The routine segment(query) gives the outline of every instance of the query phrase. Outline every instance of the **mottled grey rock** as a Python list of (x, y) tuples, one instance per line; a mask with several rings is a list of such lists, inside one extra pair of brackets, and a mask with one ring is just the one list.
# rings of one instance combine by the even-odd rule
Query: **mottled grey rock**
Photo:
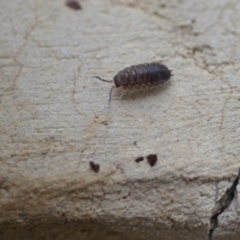
[[(80, 239), (84, 240), (101, 239), (159, 239), (163, 240), (188, 239), (203, 239), (207, 233), (210, 216), (215, 203), (225, 192), (237, 175), (239, 167), (240, 101), (240, 50), (239, 46), (240, 30), (240, 2), (236, 0), (200, 1), (185, 0), (109, 1), (81, 1), (82, 10), (76, 11), (66, 6), (64, 1), (37, 0), (33, 1), (11, 0), (0, 2), (0, 202), (0, 239)], [(127, 93), (121, 98), (122, 91), (113, 90), (111, 108), (108, 108), (108, 96), (111, 85), (91, 77), (96, 75), (111, 80), (118, 71), (130, 65), (154, 61), (161, 61), (173, 70), (174, 78), (163, 88), (141, 92)], [(214, 239), (239, 239), (239, 199), (235, 198), (229, 208), (219, 216), (219, 226), (214, 234)], [(146, 160), (136, 163), (135, 158), (157, 153), (158, 160), (152, 168)], [(99, 172), (94, 172), (89, 165), (90, 160), (100, 165)]]

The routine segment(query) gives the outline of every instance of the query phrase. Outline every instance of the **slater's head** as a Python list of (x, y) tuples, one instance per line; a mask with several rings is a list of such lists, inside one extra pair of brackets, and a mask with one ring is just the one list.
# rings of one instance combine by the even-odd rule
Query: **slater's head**
[(161, 71), (161, 79), (165, 81), (168, 81), (169, 80), (172, 75), (173, 77), (172, 70), (169, 70), (166, 66), (162, 65), (164, 66)]

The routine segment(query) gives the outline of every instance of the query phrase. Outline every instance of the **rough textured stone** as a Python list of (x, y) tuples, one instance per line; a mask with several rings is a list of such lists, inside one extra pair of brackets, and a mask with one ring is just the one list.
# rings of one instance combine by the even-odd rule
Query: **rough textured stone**
[[(82, 1), (83, 10), (75, 11), (67, 7), (63, 1), (36, 0), (32, 1), (11, 0), (0, 2), (0, 202), (0, 239), (7, 239), (101, 239), (199, 239), (203, 239), (207, 232), (209, 219), (216, 200), (222, 196), (238, 172), (240, 149), (239, 141), (240, 127), (240, 88), (239, 84), (240, 68), (240, 2), (236, 0), (199, 1), (195, 0), (127, 1)], [(108, 108), (108, 95), (111, 85), (91, 78), (96, 75), (110, 80), (120, 70), (133, 64), (160, 60), (173, 70), (174, 77), (165, 87), (145, 92), (126, 93), (120, 100), (121, 91), (113, 91), (111, 108)], [(239, 200), (235, 199), (230, 208), (221, 215), (215, 239), (239, 239)], [(153, 153), (159, 155), (155, 167), (150, 167), (146, 160), (136, 163), (135, 158)], [(89, 160), (101, 165), (97, 174), (89, 168)]]

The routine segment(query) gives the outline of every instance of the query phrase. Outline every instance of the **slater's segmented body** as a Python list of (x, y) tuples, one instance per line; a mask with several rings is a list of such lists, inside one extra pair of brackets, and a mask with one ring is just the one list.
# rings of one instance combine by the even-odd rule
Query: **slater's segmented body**
[(143, 64), (135, 65), (125, 68), (119, 72), (116, 76), (114, 76), (113, 80), (106, 80), (99, 78), (101, 77), (94, 76), (97, 78), (102, 81), (109, 82), (113, 82), (114, 84), (110, 91), (109, 98), (109, 104), (111, 100), (111, 95), (113, 88), (121, 88), (124, 90), (137, 90), (146, 88), (150, 88), (163, 85), (163, 84), (169, 80), (172, 75), (170, 70), (164, 65), (158, 62), (153, 62), (151, 63), (147, 63)]
[(171, 72), (166, 66), (156, 62), (152, 62), (154, 63), (148, 63), (144, 64), (134, 65), (124, 69), (117, 74), (114, 78), (114, 81), (115, 87), (120, 87), (125, 90), (130, 90), (143, 89), (147, 87), (153, 87), (163, 85), (166, 81), (170, 80)]

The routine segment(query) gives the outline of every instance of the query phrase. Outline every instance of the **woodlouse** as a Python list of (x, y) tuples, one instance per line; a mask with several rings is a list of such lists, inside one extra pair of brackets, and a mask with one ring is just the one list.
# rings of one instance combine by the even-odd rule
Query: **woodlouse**
[(163, 85), (166, 82), (170, 79), (172, 70), (170, 70), (164, 65), (159, 62), (151, 62), (153, 63), (148, 63), (135, 65), (125, 68), (119, 72), (118, 73), (118, 74), (114, 76), (113, 80), (106, 80), (101, 78), (97, 76), (93, 76), (100, 80), (106, 82), (113, 82), (114, 84), (111, 89), (109, 95), (109, 103), (110, 105), (112, 90), (115, 88), (121, 88), (124, 90), (139, 90), (147, 88), (150, 88)]

